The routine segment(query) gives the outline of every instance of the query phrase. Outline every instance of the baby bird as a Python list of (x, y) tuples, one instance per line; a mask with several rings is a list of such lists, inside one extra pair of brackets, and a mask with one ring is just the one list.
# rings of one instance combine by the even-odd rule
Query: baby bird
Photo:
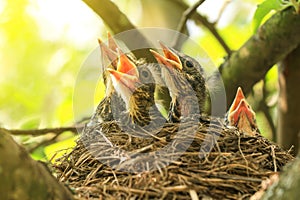
[(156, 127), (162, 126), (165, 122), (165, 118), (161, 114), (157, 108), (155, 104), (154, 99), (155, 83), (148, 66), (150, 64), (144, 64), (137, 66), (132, 62), (131, 63), (127, 56), (121, 52), (119, 52), (119, 57), (123, 57), (123, 59), (130, 63), (128, 70), (124, 70), (124, 64), (116, 70), (112, 69), (108, 69), (109, 74), (110, 73), (113, 85), (116, 91), (121, 97), (125, 103), (125, 111), (120, 116), (118, 121), (122, 122), (126, 126), (131, 126), (133, 127), (138, 126), (149, 129)]
[(103, 42), (99, 38), (98, 41), (101, 52), (102, 66), (101, 64), (102, 70), (102, 77), (104, 82), (105, 88), (105, 96), (99, 104), (88, 125), (91, 126), (96, 123), (106, 122), (114, 120), (114, 116), (121, 112), (125, 110), (125, 104), (121, 97), (116, 93), (113, 87), (112, 82), (110, 75), (106, 69), (118, 69), (121, 71), (126, 72), (131, 70), (131, 62), (129, 62), (123, 57), (118, 58), (118, 52), (119, 47), (116, 42), (108, 32), (108, 46)]
[(175, 49), (166, 47), (163, 43), (160, 42), (163, 52), (163, 56), (156, 52), (152, 50), (151, 51), (154, 56), (160, 65), (160, 66), (152, 70), (155, 78), (157, 82), (164, 82), (169, 91), (171, 98), (171, 102), (168, 115), (168, 120), (171, 122), (179, 122), (180, 118), (184, 118), (188, 115), (199, 114), (203, 113), (205, 104), (207, 91), (205, 83), (204, 71), (201, 65), (194, 59), (186, 55), (175, 50)]
[(239, 131), (240, 131), (246, 134), (253, 136), (258, 132), (259, 134), (258, 126), (257, 128), (255, 113), (252, 109), (251, 107), (246, 100), (242, 90), (239, 86), (235, 98), (226, 116), (225, 121), (228, 125), (237, 127)]

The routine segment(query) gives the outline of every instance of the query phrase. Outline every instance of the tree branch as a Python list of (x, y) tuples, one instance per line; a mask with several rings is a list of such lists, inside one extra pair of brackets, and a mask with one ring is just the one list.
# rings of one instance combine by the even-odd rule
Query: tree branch
[[(112, 1), (108, 0), (83, 0), (96, 14), (100, 16), (107, 25), (112, 31), (112, 32), (116, 34), (119, 33), (133, 29), (137, 29), (136, 28), (127, 17)], [(149, 61), (151, 62), (155, 62), (155, 58), (153, 56), (149, 51), (149, 48), (140, 49), (142, 48), (140, 47), (149, 47), (153, 46), (147, 39), (144, 35), (137, 30), (134, 33), (134, 42), (132, 41), (128, 41), (124, 40), (124, 41), (129, 49), (138, 49), (133, 51), (132, 52), (139, 58), (145, 58)]]
[(59, 136), (61, 134), (58, 134), (49, 139), (44, 140), (40, 142), (33, 147), (29, 148), (28, 151), (30, 153), (32, 153), (40, 147), (42, 146), (46, 146), (54, 143)]
[(206, 17), (203, 16), (198, 13), (196, 13), (192, 19), (194, 19), (196, 23), (200, 23), (210, 31), (211, 33), (216, 39), (223, 48), (228, 55), (230, 55), (232, 52), (230, 48), (225, 41), (218, 32), (216, 28), (215, 27), (215, 23), (212, 23), (208, 21)]
[(215, 21), (214, 20), (214, 24), (217, 24), (220, 20), (222, 15), (227, 7), (231, 2), (231, 0), (226, 0), (223, 4), (221, 8)]
[(300, 185), (300, 159), (299, 154), (292, 163), (290, 163), (284, 167), (283, 171), (281, 172), (279, 176), (279, 180), (275, 181), (267, 190), (260, 199), (262, 200), (266, 200), (273, 199), (271, 200), (289, 199), (298, 199), (300, 195), (300, 189), (299, 191)]
[(77, 126), (64, 127), (54, 128), (36, 129), (26, 130), (22, 130), (10, 129), (0, 128), (0, 132), (2, 130), (7, 132), (11, 134), (12, 135), (26, 135), (37, 136), (44, 135), (48, 133), (53, 133), (57, 135), (58, 135), (64, 132), (68, 131), (78, 134), (76, 133), (81, 132), (84, 127), (84, 125), (79, 125)]
[[(184, 33), (185, 26), (187, 21), (191, 16), (192, 15), (196, 12), (197, 12), (197, 8), (206, 0), (200, 0), (198, 1), (192, 6), (186, 9), (183, 13), (177, 28), (177, 31), (181, 33)], [(177, 34), (174, 40), (174, 44), (172, 45), (173, 47), (178, 46), (179, 38), (180, 40), (180, 34)]]
[(221, 71), (227, 94), (227, 102), (231, 102), (234, 97), (237, 87), (241, 86), (245, 93), (249, 93), (256, 82), (262, 79), (270, 68), (276, 63), (284, 58), (300, 44), (300, 15), (295, 14), (294, 8), (289, 8), (276, 13), (263, 25), (259, 28), (258, 32), (254, 35), (237, 51), (232, 54), (228, 60), (223, 63), (220, 69)]
[(26, 151), (16, 143), (14, 141), (10, 135), (3, 128), (0, 132), (0, 164), (1, 168), (0, 172), (1, 176), (0, 187), (0, 199), (44, 199), (55, 200), (64, 199), (69, 200), (73, 199), (71, 192), (55, 179), (45, 165), (30, 158), (30, 157)]
[[(192, 12), (191, 16), (189, 16), (197, 25), (201, 25), (208, 29), (211, 33), (216, 39), (223, 48), (228, 55), (232, 54), (231, 53), (231, 51), (229, 47), (219, 33), (215, 27), (215, 23), (212, 23), (208, 21), (206, 17), (203, 16), (197, 12)], [(185, 2), (181, 1), (176, 0), (176, 2), (179, 6), (183, 7), (188, 13), (189, 7)], [(193, 8), (198, 5), (196, 3), (194, 6), (189, 9), (193, 11)], [(186, 22), (185, 20), (184, 25)], [(198, 3), (202, 1), (197, 2)], [(184, 26), (183, 27), (184, 29)], [(178, 29), (179, 31), (179, 28)]]
[(297, 88), (300, 84), (300, 45), (292, 52), (280, 63), (279, 68), (279, 84), (280, 90), (278, 104), (278, 131), (277, 129), (278, 142), (283, 148), (288, 149), (292, 145), (294, 146), (293, 155), (297, 153), (298, 149), (300, 149), (300, 144), (298, 140), (298, 135), (300, 128), (300, 123), (299, 125), (300, 117), (300, 108), (299, 110), (300, 94)]

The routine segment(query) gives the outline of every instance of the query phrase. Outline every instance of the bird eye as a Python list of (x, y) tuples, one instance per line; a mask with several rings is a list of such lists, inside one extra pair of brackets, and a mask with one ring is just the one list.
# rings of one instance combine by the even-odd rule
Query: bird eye
[(142, 71), (142, 76), (146, 78), (150, 77), (149, 76), (149, 72), (145, 70)]
[(185, 65), (189, 68), (190, 68), (194, 67), (193, 63), (188, 60), (186, 60)]

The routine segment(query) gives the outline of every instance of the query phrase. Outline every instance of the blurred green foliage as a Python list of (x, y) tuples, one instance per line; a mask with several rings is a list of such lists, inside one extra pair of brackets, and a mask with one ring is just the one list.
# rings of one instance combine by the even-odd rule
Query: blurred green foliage
[[(89, 53), (98, 46), (97, 37), (105, 38), (107, 28), (104, 28), (103, 22), (81, 1), (76, 2), (71, 0), (61, 1), (18, 0), (14, 1), (0, 0), (0, 89), (0, 125), (9, 128), (17, 128), (28, 129), (69, 125), (74, 124), (73, 107), (73, 90), (75, 85), (77, 73)], [(257, 4), (263, 2), (254, 0), (242, 1), (235, 0), (230, 2), (222, 1), (215, 2), (208, 0), (199, 9), (201, 13), (205, 13), (210, 21), (218, 20), (216, 26), (222, 36), (232, 50), (238, 49), (253, 33), (253, 22), (255, 30), (267, 13), (267, 7), (264, 11), (261, 6), (253, 19)], [(173, 1), (135, 1), (129, 0), (121, 2), (115, 1), (125, 13), (130, 13), (129, 17), (138, 27), (149, 26), (162, 26), (175, 29), (180, 15), (172, 15), (172, 7), (176, 11), (182, 9), (175, 5)], [(193, 40), (200, 44), (217, 66), (223, 62), (226, 53), (215, 38), (205, 28), (189, 23), (189, 32)], [(40, 148), (33, 154), (36, 159), (40, 159), (45, 156), (49, 159), (54, 151), (74, 145), (74, 137), (71, 140)], [(271, 95), (267, 98), (271, 105), (276, 100), (277, 78), (277, 72), (275, 67), (267, 76), (267, 87)], [(103, 84), (99, 83), (95, 93), (94, 105), (97, 105), (104, 93)], [(146, 16), (148, 7), (153, 6), (152, 11), (156, 8), (165, 8), (167, 4), (168, 10), (168, 16), (165, 9), (156, 10), (155, 17)], [(37, 14), (42, 4), (50, 10), (47, 17)], [(54, 24), (61, 24), (64, 18), (65, 24), (57, 27), (46, 21), (49, 17)], [(256, 108), (257, 99), (250, 97), (250, 103)], [(24, 137), (19, 140), (25, 144), (29, 137)], [(262, 85), (258, 85), (255, 93), (260, 93)], [(69, 133), (59, 139), (66, 139), (71, 138)], [(225, 4), (223, 14), (216, 18), (222, 8)], [(267, 127), (263, 127), (267, 136), (270, 135)], [(51, 37), (56, 31), (62, 34)], [(210, 4), (215, 4), (219, 9), (214, 9)], [(264, 124), (263, 114), (258, 114)], [(81, 83), (88, 84), (88, 80)], [(82, 95), (83, 102), (86, 95)], [(188, 3), (196, 2), (191, 0)]]
[[(76, 46), (68, 37), (66, 33), (61, 34), (59, 38), (46, 38), (41, 34), (42, 30), (38, 22), (39, 19), (34, 18), (30, 12), (30, 8), (36, 6), (35, 1), (21, 0), (16, 1), (2, 1), (1, 21), (0, 32), (1, 49), (0, 70), (2, 75), (0, 79), (1, 88), (0, 99), (0, 122), (3, 126), (11, 128), (33, 128), (59, 126), (73, 123), (72, 100), (72, 94), (77, 72), (89, 52), (97, 46), (97, 38), (90, 38), (95, 43), (89, 43), (80, 47)], [(53, 6), (60, 6), (57, 1)], [(99, 34), (99, 29), (95, 29), (96, 34)], [(86, 6), (82, 3), (82, 7)], [(67, 24), (66, 27), (61, 27), (67, 29)]]

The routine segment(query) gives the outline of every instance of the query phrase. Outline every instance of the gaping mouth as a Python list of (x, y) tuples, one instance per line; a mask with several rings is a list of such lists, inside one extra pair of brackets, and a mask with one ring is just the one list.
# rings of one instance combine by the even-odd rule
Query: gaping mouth
[(112, 37), (109, 32), (107, 33), (108, 37), (108, 46), (100, 39), (98, 39), (99, 47), (100, 45), (101, 53), (104, 55), (101, 57), (105, 58), (106, 57), (110, 61), (113, 68), (114, 69), (118, 68), (117, 67), (118, 56), (117, 53), (117, 48), (119, 48), (117, 44)]
[(235, 98), (228, 112), (229, 114), (233, 112), (238, 106), (241, 100), (244, 99), (245, 99), (245, 97), (241, 88), (242, 87), (239, 87), (236, 94)]
[(136, 83), (137, 83), (139, 79), (139, 74), (136, 65), (122, 52), (117, 47), (118, 57), (117, 69), (107, 69), (108, 73), (109, 71), (112, 77), (115, 81), (117, 83), (119, 83), (125, 86), (131, 90), (132, 91), (136, 90), (135, 89)]
[[(241, 88), (239, 87), (235, 98), (228, 112), (228, 116), (227, 118), (231, 125), (237, 126), (237, 124), (241, 121), (250, 125), (253, 127), (256, 127), (255, 117), (255, 113), (247, 102)], [(244, 125), (247, 126), (246, 124)]]
[(157, 52), (153, 50), (150, 50), (151, 52), (158, 62), (159, 63), (167, 67), (174, 69), (182, 70), (182, 64), (180, 59), (179, 56), (161, 42), (159, 42), (162, 49), (164, 55), (161, 55)]
[(242, 117), (246, 118), (246, 119), (249, 123), (251, 126), (255, 126), (255, 122), (254, 120), (255, 118), (254, 113), (245, 99), (242, 99), (236, 109), (231, 113), (230, 113), (229, 117), (233, 124), (236, 125), (238, 124)]

